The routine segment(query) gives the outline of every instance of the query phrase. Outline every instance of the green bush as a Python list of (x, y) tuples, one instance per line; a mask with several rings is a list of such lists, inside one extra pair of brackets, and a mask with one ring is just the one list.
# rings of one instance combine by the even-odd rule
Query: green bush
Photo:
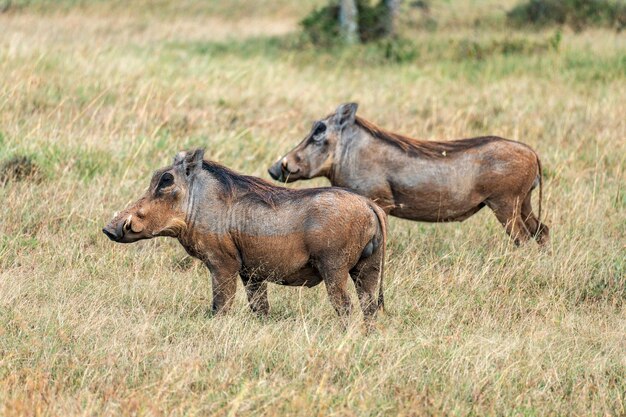
[[(340, 9), (338, 4), (333, 2), (321, 8), (315, 10), (303, 19), (300, 24), (306, 37), (314, 44), (324, 46), (330, 46), (336, 43), (339, 39), (341, 35), (339, 25), (339, 13)], [(388, 11), (382, 0), (373, 6), (369, 0), (357, 0), (359, 38), (363, 43), (378, 40), (386, 36), (385, 23)]]
[(327, 5), (312, 12), (303, 19), (300, 24), (306, 37), (313, 43), (317, 45), (330, 46), (337, 41), (340, 35), (340, 31), (338, 23), (339, 13), (339, 5)]
[(41, 179), (41, 170), (34, 160), (30, 156), (20, 155), (16, 155), (4, 161), (0, 165), (0, 186), (4, 186), (11, 181), (25, 181), (29, 180), (37, 182)]
[(384, 49), (384, 57), (387, 62), (400, 63), (411, 62), (416, 60), (419, 55), (419, 51), (415, 43), (404, 39), (395, 39), (391, 40), (382, 41), (382, 46)]
[(615, 27), (618, 31), (626, 27), (626, 2), (617, 0), (529, 0), (518, 5), (506, 14), (509, 22), (519, 27), (529, 25), (537, 26), (558, 25), (567, 24), (577, 31), (583, 30), (586, 26), (598, 26)]
[(524, 38), (508, 38), (486, 42), (479, 42), (469, 39), (463, 39), (455, 44), (456, 60), (465, 60), (469, 59), (482, 60), (494, 55), (535, 55), (550, 51), (558, 51), (560, 47), (562, 36), (561, 32), (557, 31), (553, 36), (543, 40), (532, 40)]

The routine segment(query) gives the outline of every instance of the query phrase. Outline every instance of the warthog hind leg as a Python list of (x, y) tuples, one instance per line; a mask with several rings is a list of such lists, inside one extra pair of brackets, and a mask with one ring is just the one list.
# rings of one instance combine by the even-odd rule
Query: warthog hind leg
[(345, 320), (351, 313), (352, 307), (349, 295), (346, 288), (349, 275), (348, 271), (344, 268), (333, 269), (321, 267), (320, 272), (324, 281), (329, 297), (331, 303), (340, 317)]
[(486, 204), (493, 210), (496, 216), (505, 229), (507, 233), (513, 240), (517, 246), (528, 241), (532, 237), (521, 215), (521, 207), (522, 203), (518, 197), (506, 197), (508, 198), (489, 199)]
[[(383, 250), (378, 249), (372, 256), (360, 260), (354, 268), (350, 271), (350, 275), (354, 283), (366, 324), (367, 325), (374, 319), (379, 307), (379, 302), (383, 301), (378, 299), (377, 291), (382, 284), (380, 275), (381, 259)], [(382, 298), (382, 291), (380, 291), (380, 298)]]
[(521, 212), (521, 216), (531, 235), (536, 240), (538, 244), (543, 245), (549, 241), (549, 230), (548, 226), (540, 222), (533, 212), (531, 201), (531, 189), (522, 203)]

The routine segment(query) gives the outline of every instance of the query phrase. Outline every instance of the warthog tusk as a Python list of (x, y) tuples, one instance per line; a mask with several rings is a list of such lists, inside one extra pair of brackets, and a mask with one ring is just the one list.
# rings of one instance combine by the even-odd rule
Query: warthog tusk
[(123, 228), (129, 230), (130, 228), (130, 224), (132, 219), (132, 215), (131, 213), (125, 222)]

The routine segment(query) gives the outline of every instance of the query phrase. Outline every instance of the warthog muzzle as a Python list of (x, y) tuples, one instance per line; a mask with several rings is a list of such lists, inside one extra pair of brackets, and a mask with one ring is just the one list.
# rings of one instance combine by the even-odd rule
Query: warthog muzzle
[(285, 180), (284, 172), (283, 167), (282, 161), (278, 161), (268, 169), (268, 172), (271, 177), (275, 180), (280, 182), (284, 182)]
[(130, 243), (135, 241), (141, 239), (141, 233), (135, 233), (131, 228), (131, 222), (132, 216), (129, 217), (121, 219), (117, 218), (112, 221), (106, 226), (102, 230), (105, 235), (110, 239), (115, 242), (122, 243)]
[(121, 222), (117, 228), (110, 225), (108, 225), (102, 229), (103, 233), (111, 240), (117, 242), (119, 242), (123, 237), (124, 233), (123, 229), (123, 225)]

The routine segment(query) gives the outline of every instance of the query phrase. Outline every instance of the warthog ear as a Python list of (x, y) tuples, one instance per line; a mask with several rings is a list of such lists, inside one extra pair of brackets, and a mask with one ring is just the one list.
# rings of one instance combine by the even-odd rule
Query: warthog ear
[(195, 164), (200, 164), (202, 163), (205, 151), (203, 148), (197, 148), (189, 157), (189, 161)]
[(358, 103), (346, 103), (339, 105), (333, 117), (335, 123), (338, 128), (342, 129), (353, 124), (355, 120)]
[(201, 148), (199, 148), (192, 152), (192, 153), (184, 151), (180, 152), (175, 156), (174, 161), (174, 165), (181, 165), (184, 171), (186, 176), (189, 176), (198, 169), (201, 169), (205, 150)]
[(185, 151), (181, 151), (175, 155), (173, 162), (173, 165), (177, 165), (182, 164), (182, 163), (187, 155), (187, 152)]

